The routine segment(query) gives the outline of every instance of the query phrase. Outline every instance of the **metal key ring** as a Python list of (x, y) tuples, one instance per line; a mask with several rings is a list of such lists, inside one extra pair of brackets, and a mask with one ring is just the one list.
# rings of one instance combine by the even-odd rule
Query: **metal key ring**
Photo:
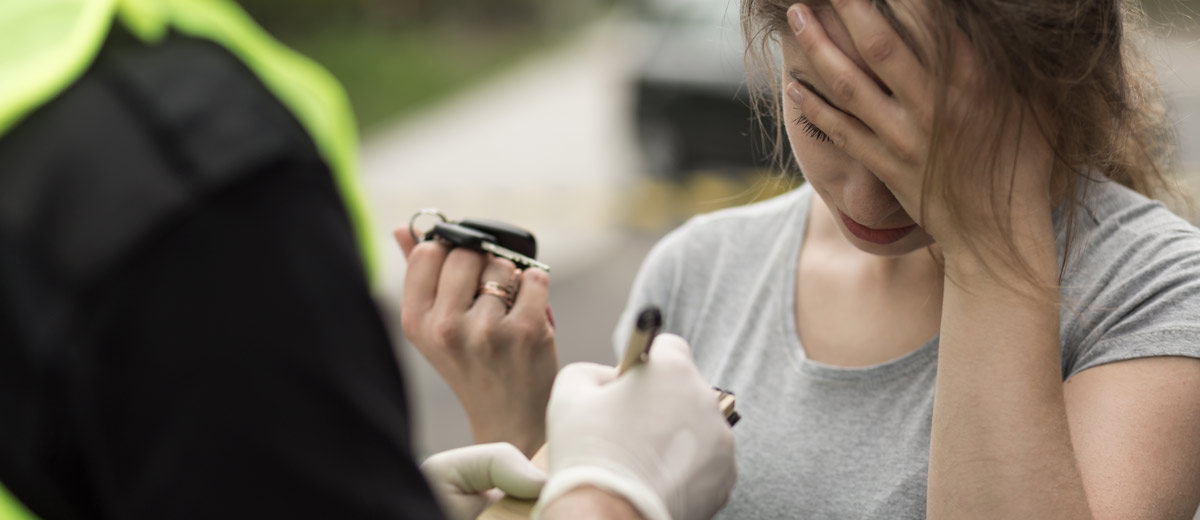
[(410, 220), (409, 227), (410, 235), (415, 243), (421, 242), (421, 239), (415, 234), (415, 223), (418, 218), (424, 215), (431, 215), (440, 218), (442, 222), (448, 222), (448, 218), (436, 208), (427, 208), (426, 209), (422, 209), (415, 213)]

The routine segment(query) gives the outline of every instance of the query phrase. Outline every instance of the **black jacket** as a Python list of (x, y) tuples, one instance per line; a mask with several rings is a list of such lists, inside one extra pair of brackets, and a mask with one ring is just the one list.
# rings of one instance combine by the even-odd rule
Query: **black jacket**
[(0, 480), (41, 518), (62, 518), (441, 518), (413, 459), (403, 384), (385, 327), (370, 296), (354, 236), (327, 166), (295, 119), (232, 55), (210, 43), (178, 37), (152, 48), (114, 32), (97, 61), (74, 86), (0, 138)]

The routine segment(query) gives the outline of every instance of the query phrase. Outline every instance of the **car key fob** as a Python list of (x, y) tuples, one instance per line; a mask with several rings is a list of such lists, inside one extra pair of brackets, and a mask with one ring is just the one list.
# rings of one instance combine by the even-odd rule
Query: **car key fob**
[[(425, 236), (426, 240), (437, 237), (452, 246), (465, 248), (484, 253), (490, 253), (498, 257), (509, 260), (522, 269), (533, 267), (549, 272), (549, 266), (531, 257), (498, 244), (495, 235), (452, 222), (438, 222)], [(532, 239), (532, 235), (525, 232), (529, 240), (520, 239), (520, 235), (509, 235), (509, 240), (513, 240), (513, 236), (517, 237), (516, 243), (521, 247), (528, 248), (531, 243), (536, 251), (536, 246)], [(524, 231), (517, 228), (505, 225), (511, 230)]]
[(537, 240), (531, 232), (504, 222), (489, 219), (477, 218), (465, 218), (455, 223), (461, 226), (473, 229), (493, 236), (495, 244), (535, 260), (537, 256)]
[(453, 223), (447, 222), (438, 222), (425, 236), (426, 240), (438, 238), (456, 247), (462, 247), (476, 251), (485, 252), (483, 243), (495, 243), (495, 237), (489, 234)]

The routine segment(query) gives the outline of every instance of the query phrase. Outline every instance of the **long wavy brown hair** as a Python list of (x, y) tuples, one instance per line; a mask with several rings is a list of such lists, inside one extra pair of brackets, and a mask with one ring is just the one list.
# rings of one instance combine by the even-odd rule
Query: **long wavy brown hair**
[[(1123, 0), (926, 0), (921, 13), (914, 12), (913, 2), (874, 0), (874, 4), (919, 58), (935, 79), (935, 122), (945, 113), (955, 34), (960, 29), (966, 35), (979, 62), (984, 64), (984, 99), (993, 100), (993, 106), (972, 107), (971, 119), (985, 121), (981, 128), (996, 128), (1032, 113), (1057, 154), (1051, 182), (1062, 193), (1085, 193), (1089, 179), (1108, 178), (1150, 197), (1182, 197), (1168, 175), (1175, 139), (1150, 63), (1141, 53), (1141, 37), (1147, 34), (1145, 16), (1136, 2)], [(815, 10), (830, 8), (828, 0), (742, 0), (741, 21), (747, 44), (747, 64), (757, 114), (781, 117), (777, 53), (773, 47), (781, 37), (792, 37), (785, 14), (790, 5), (800, 1)], [(982, 178), (998, 160), (998, 139), (969, 139), (972, 148), (945, 154), (947, 129), (933, 129), (922, 199), (943, 201), (955, 214), (970, 214), (964, 207), (977, 201), (970, 189), (1005, 189), (992, 178)], [(1080, 207), (1080, 197), (1064, 197), (1060, 203), (1068, 228), (1068, 251), (1073, 222)], [(784, 162), (784, 137), (779, 125), (759, 125), (773, 129), (776, 157)], [(1011, 229), (1002, 229), (1008, 249), (1015, 252)], [(966, 223), (970, 225), (1002, 225), (1008, 218), (989, 223)], [(1007, 215), (1008, 207), (995, 207), (994, 215)], [(929, 20), (919, 26), (900, 20)], [(1030, 272), (1016, 255), (1019, 269)], [(973, 244), (978, 250), (996, 244)]]

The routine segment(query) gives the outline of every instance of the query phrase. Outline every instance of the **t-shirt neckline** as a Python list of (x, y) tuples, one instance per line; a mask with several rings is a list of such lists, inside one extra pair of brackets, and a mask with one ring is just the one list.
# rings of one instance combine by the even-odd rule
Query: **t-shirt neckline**
[(939, 334), (914, 350), (878, 364), (858, 367), (847, 367), (826, 364), (809, 359), (800, 340), (795, 316), (796, 298), (797, 268), (800, 251), (807, 233), (808, 222), (815, 193), (811, 185), (806, 183), (798, 188), (797, 199), (792, 206), (793, 215), (786, 221), (794, 223), (789, 236), (793, 237), (789, 249), (789, 256), (784, 263), (785, 274), (781, 297), (784, 305), (777, 306), (783, 314), (778, 321), (784, 324), (784, 335), (790, 342), (785, 349), (797, 368), (804, 374), (831, 379), (877, 379), (902, 374), (936, 361), (936, 357)]

